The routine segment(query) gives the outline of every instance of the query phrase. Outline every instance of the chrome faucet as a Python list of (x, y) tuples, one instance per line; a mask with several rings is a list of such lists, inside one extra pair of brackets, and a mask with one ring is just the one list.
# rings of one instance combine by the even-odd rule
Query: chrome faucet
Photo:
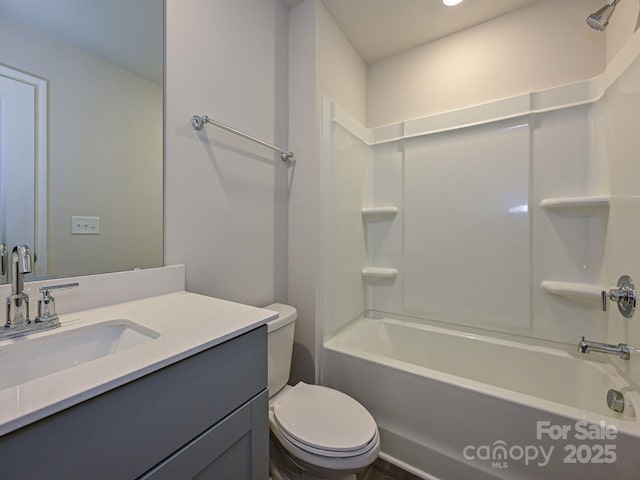
[(42, 298), (38, 302), (38, 314), (34, 322), (48, 324), (48, 328), (54, 328), (60, 325), (59, 317), (55, 309), (55, 298), (51, 295), (51, 291), (54, 290), (65, 289), (79, 286), (78, 282), (55, 285), (50, 285), (39, 288), (39, 292), (42, 294)]
[(11, 295), (7, 297), (7, 316), (5, 325), (5, 329), (18, 328), (23, 327), (30, 323), (29, 314), (29, 298), (28, 294), (24, 292), (24, 275), (31, 272), (32, 257), (30, 248), (26, 244), (22, 244), (15, 247), (12, 252), (10, 261), (11, 267), (11, 278), (12, 286)]
[(13, 250), (11, 258), (11, 270), (12, 288), (11, 295), (7, 297), (7, 317), (4, 329), (0, 329), (0, 339), (4, 339), (55, 328), (60, 326), (59, 318), (55, 311), (55, 298), (51, 295), (51, 291), (64, 288), (77, 287), (79, 283), (74, 283), (59, 285), (49, 285), (38, 289), (43, 295), (38, 304), (38, 313), (35, 319), (31, 320), (29, 314), (29, 296), (24, 290), (24, 275), (31, 272), (32, 257), (30, 248), (26, 245), (18, 245)]
[(579, 343), (578, 348), (579, 352), (586, 354), (592, 351), (616, 355), (625, 360), (629, 360), (630, 356), (630, 346), (622, 343), (615, 345), (585, 340), (584, 335)]
[(631, 318), (635, 312), (637, 297), (637, 293), (633, 282), (628, 275), (623, 275), (618, 279), (617, 288), (601, 292), (602, 311), (607, 312), (607, 299), (617, 303), (620, 314), (627, 318)]
[(8, 249), (6, 243), (0, 241), (0, 281), (3, 281), (7, 279), (8, 267)]

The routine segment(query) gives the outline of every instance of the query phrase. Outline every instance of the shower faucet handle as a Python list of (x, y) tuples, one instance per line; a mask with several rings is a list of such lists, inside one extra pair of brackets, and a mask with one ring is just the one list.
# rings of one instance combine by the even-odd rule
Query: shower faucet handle
[(617, 284), (617, 288), (601, 292), (602, 311), (607, 312), (607, 299), (617, 302), (620, 314), (627, 318), (632, 317), (635, 311), (637, 294), (633, 282), (630, 277), (626, 275), (622, 275), (619, 279)]

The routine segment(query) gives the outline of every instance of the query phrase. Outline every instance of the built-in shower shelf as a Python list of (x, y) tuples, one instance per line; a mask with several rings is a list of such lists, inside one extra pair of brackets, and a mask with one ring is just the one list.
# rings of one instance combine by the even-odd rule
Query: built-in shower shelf
[(394, 268), (370, 267), (367, 267), (362, 270), (362, 277), (367, 280), (384, 280), (395, 279), (398, 273), (398, 270)]
[(365, 220), (389, 220), (395, 217), (398, 212), (398, 208), (394, 206), (385, 206), (381, 207), (366, 207), (362, 208), (362, 215)]
[(541, 282), (541, 287), (547, 292), (551, 294), (566, 297), (576, 300), (591, 303), (597, 303), (601, 301), (601, 292), (606, 288), (600, 285), (583, 283), (556, 281), (548, 281), (546, 280)]
[(590, 196), (563, 197), (555, 198), (548, 198), (541, 201), (540, 206), (544, 209), (550, 211), (563, 212), (568, 214), (585, 216), (596, 215), (607, 211), (610, 204), (610, 198), (606, 195), (594, 195)]

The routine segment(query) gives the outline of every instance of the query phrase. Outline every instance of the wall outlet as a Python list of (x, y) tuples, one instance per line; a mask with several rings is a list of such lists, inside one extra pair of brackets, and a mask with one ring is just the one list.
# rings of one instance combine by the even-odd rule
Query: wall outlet
[(71, 231), (72, 235), (95, 235), (99, 234), (99, 217), (77, 216), (72, 216), (72, 224)]

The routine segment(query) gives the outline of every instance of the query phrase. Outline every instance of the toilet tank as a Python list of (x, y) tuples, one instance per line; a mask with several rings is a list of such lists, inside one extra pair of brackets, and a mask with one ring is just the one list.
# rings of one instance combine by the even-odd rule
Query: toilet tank
[(281, 390), (287, 383), (289, 379), (291, 365), (295, 323), (297, 316), (297, 310), (292, 306), (276, 303), (265, 307), (266, 309), (278, 312), (280, 317), (267, 323), (268, 331), (268, 389), (270, 398)]

